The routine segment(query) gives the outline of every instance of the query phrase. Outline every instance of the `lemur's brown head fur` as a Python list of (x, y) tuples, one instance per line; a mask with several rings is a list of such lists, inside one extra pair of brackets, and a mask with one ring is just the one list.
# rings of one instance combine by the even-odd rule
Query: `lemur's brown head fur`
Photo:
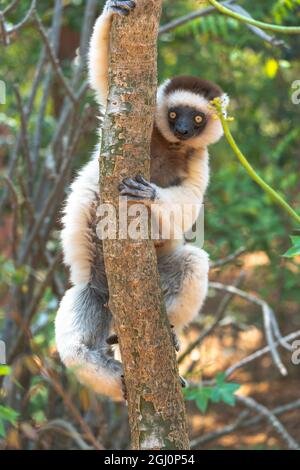
[(223, 134), (221, 123), (213, 111), (209, 106), (209, 102), (215, 98), (220, 97), (228, 102), (228, 98), (219, 86), (207, 80), (195, 77), (187, 76), (178, 76), (166, 81), (159, 87), (157, 98), (156, 124), (165, 139), (170, 142), (177, 143), (185, 143), (190, 146), (196, 148), (206, 147), (210, 144), (217, 142)]

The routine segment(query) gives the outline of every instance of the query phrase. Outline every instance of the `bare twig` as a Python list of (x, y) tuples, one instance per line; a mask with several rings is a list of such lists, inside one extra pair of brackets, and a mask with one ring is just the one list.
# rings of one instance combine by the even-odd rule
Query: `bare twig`
[(4, 15), (8, 15), (9, 14), (13, 11), (20, 1), (21, 0), (14, 0), (4, 9), (3, 13)]
[[(243, 429), (254, 426), (260, 423), (266, 418), (260, 414), (254, 417), (249, 418), (250, 412), (244, 410), (233, 423), (215, 431), (203, 435), (191, 441), (191, 448), (194, 449), (201, 445), (219, 438), (232, 433), (236, 431), (241, 428)], [(300, 399), (299, 399), (285, 405), (279, 406), (271, 410), (271, 413), (276, 416), (292, 411), (296, 409), (300, 408)]]
[[(195, 341), (191, 343), (183, 353), (179, 356), (178, 361), (179, 365), (196, 347), (200, 346), (204, 339), (213, 332), (213, 331), (219, 323), (226, 311), (231, 302), (235, 295), (230, 293), (223, 297), (218, 307), (213, 324), (203, 331)], [(238, 287), (241, 283), (244, 277), (244, 273), (241, 274), (234, 284), (235, 287)]]
[(223, 284), (216, 282), (211, 282), (210, 287), (218, 290), (222, 290), (227, 292), (232, 293), (250, 302), (260, 306), (262, 310), (263, 314), (264, 324), (266, 337), (268, 342), (273, 360), (282, 375), (287, 375), (287, 371), (281, 360), (277, 350), (276, 343), (274, 339), (274, 322), (277, 323), (274, 313), (270, 306), (267, 303), (267, 302), (253, 295), (247, 293), (233, 286), (227, 286)]
[(0, 12), (0, 32), (2, 37), (2, 41), (5, 47), (9, 45), (9, 40), (6, 28), (4, 14), (1, 10)]
[(238, 395), (236, 395), (236, 400), (240, 403), (267, 419), (270, 424), (287, 444), (289, 449), (294, 450), (299, 450), (299, 445), (290, 435), (282, 424), (276, 417), (269, 409), (262, 405), (252, 398)]
[[(228, 377), (232, 375), (237, 369), (239, 369), (270, 352), (270, 345), (267, 346), (261, 349), (246, 357), (237, 363), (229, 367), (225, 372), (225, 376)], [(300, 336), (300, 330), (298, 330), (284, 337), (283, 339), (285, 342), (292, 341)], [(275, 344), (277, 346), (280, 344), (279, 341), (276, 341)]]
[(13, 257), (16, 261), (17, 254), (18, 241), (18, 233), (19, 211), (19, 200), (17, 191), (12, 181), (9, 177), (5, 176), (1, 176), (3, 177), (0, 177), (0, 181), (3, 180), (9, 189), (12, 199), (13, 220), (12, 233), (12, 246), (11, 244)]
[(210, 269), (213, 269), (221, 267), (234, 261), (241, 255), (245, 253), (246, 252), (246, 248), (244, 247), (240, 247), (239, 249), (224, 258), (215, 261), (210, 263)]
[(70, 100), (75, 104), (77, 103), (77, 99), (67, 80), (64, 76), (54, 49), (49, 40), (40, 18), (38, 14), (35, 12), (34, 16), (37, 27), (43, 40), (50, 60), (57, 77)]
[(43, 377), (52, 385), (55, 390), (61, 397), (65, 405), (69, 410), (82, 429), (85, 433), (87, 438), (93, 445), (96, 449), (100, 450), (104, 449), (102, 445), (96, 439), (88, 425), (83, 418), (70, 397), (63, 388), (59, 381), (55, 378), (53, 373), (43, 366), (41, 370)]
[(32, 1), (31, 5), (29, 9), (22, 20), (20, 22), (9, 29), (7, 30), (7, 34), (11, 35), (19, 30), (27, 24), (30, 20), (36, 8), (36, 6), (37, 0), (32, 0)]
[[(160, 27), (159, 34), (160, 35), (162, 35), (180, 26), (181, 26), (194, 19), (207, 16), (213, 13), (217, 13), (216, 9), (213, 7), (206, 7), (208, 8), (198, 10), (182, 17), (168, 23)], [(228, 1), (221, 2), (224, 6), (228, 6), (232, 4), (235, 0), (226, 0)]]
[(61, 432), (74, 440), (78, 446), (82, 450), (90, 450), (92, 449), (83, 439), (80, 434), (72, 424), (67, 421), (63, 419), (55, 419), (50, 421), (45, 425), (41, 427), (38, 431), (40, 433), (51, 431)]
[[(285, 41), (282, 40), (270, 35), (261, 29), (252, 25), (248, 24), (244, 25), (252, 32), (264, 41), (267, 42), (273, 46), (279, 47), (284, 46), (286, 45)], [(249, 18), (253, 18), (244, 8), (239, 5), (230, 5), (229, 7), (231, 10), (241, 14)]]
[(22, 144), (24, 157), (27, 164), (28, 176), (29, 181), (28, 184), (29, 187), (32, 187), (33, 168), (32, 163), (32, 158), (30, 148), (28, 131), (27, 124), (27, 118), (20, 93), (18, 87), (14, 85), (14, 90), (16, 97), (20, 115), (21, 119), (21, 142)]

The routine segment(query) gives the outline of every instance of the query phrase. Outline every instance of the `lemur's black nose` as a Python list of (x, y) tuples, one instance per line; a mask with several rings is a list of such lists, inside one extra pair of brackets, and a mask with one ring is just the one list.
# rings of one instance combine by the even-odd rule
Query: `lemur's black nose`
[(180, 126), (176, 126), (176, 128), (174, 130), (175, 135), (179, 138), (184, 138), (188, 137), (189, 133), (189, 129), (186, 127)]

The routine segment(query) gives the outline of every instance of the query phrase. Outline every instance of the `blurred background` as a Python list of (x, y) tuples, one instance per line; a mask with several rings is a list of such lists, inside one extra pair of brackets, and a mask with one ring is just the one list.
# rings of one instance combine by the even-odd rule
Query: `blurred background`
[[(97, 108), (87, 84), (86, 53), (93, 24), (105, 1), (81, 0), (3, 1), (0, 7), (0, 79), (6, 86), (6, 103), (0, 105), (0, 338), (5, 341), (8, 366), (0, 365), (0, 449), (56, 449), (93, 448), (124, 449), (130, 446), (126, 407), (98, 397), (82, 386), (62, 366), (56, 352), (54, 338), (54, 319), (59, 301), (67, 287), (67, 273), (63, 266), (59, 241), (60, 213), (67, 189), (77, 170), (89, 158), (97, 140)], [(185, 392), (192, 445), (195, 449), (277, 449), (296, 448), (300, 440), (300, 387), (299, 366), (292, 359), (292, 344), (300, 334), (300, 296), (299, 281), (300, 257), (287, 258), (282, 256), (291, 246), (290, 236), (295, 234), (295, 225), (249, 178), (224, 139), (211, 148), (211, 182), (205, 203), (205, 248), (211, 256), (211, 289), (201, 317), (184, 333), (179, 359), (181, 372), (193, 385)], [(159, 81), (177, 74), (190, 74), (216, 81), (231, 97), (229, 114), (235, 117), (231, 129), (240, 147), (264, 179), (281, 193), (296, 209), (300, 210), (300, 129), (299, 125), (300, 105), (292, 103), (293, 82), (300, 79), (300, 38), (296, 35), (270, 35), (251, 29), (235, 20), (207, 10), (207, 2), (192, 0), (164, 0), (159, 43)], [(300, 25), (300, 2), (296, 0), (238, 0), (226, 3), (241, 6), (255, 18), (277, 24)]]

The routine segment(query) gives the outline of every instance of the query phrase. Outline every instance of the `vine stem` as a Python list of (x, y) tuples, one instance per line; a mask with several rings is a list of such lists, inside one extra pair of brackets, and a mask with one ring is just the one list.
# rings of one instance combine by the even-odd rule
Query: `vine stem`
[(248, 161), (237, 145), (232, 135), (228, 125), (229, 120), (225, 117), (223, 113), (222, 104), (216, 100), (214, 100), (214, 105), (222, 124), (225, 136), (230, 146), (242, 165), (250, 176), (270, 197), (280, 206), (300, 225), (300, 217), (288, 203), (270, 186), (260, 177)]
[(232, 10), (221, 4), (216, 0), (208, 0), (210, 4), (216, 8), (219, 12), (223, 14), (231, 17), (243, 23), (249, 24), (257, 27), (261, 29), (271, 31), (276, 33), (291, 34), (300, 34), (300, 26), (284, 26), (276, 25), (259, 21), (249, 17), (246, 17)]

